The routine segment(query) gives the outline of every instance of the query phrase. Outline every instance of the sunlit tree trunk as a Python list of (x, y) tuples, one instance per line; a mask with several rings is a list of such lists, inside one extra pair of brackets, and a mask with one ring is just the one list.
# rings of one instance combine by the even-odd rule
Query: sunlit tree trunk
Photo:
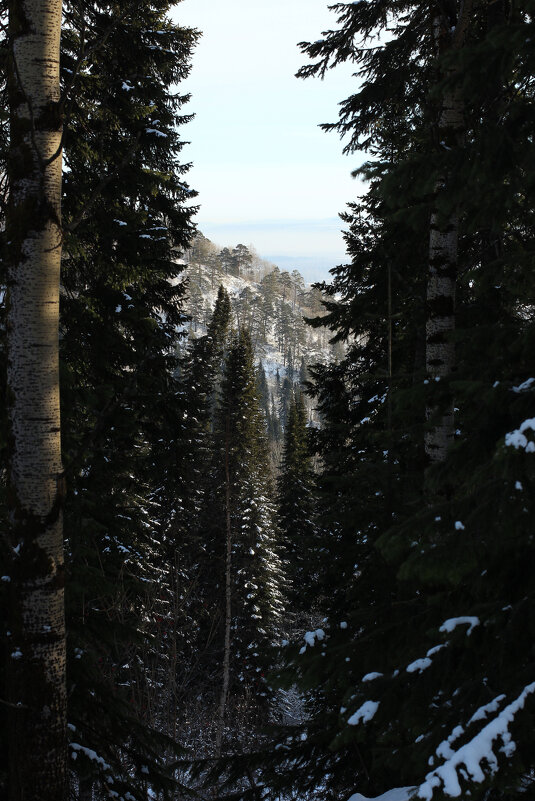
[(66, 794), (66, 718), (64, 584), (62, 517), (64, 484), (61, 460), (58, 349), (59, 287), (62, 237), (60, 216), (62, 127), (59, 80), (59, 53), (62, 0), (11, 0), (9, 11), (9, 36), (11, 47), (8, 78), (10, 123), (9, 183), (10, 193), (7, 223), (8, 259), (8, 397), (10, 428), (10, 458), (9, 489), (12, 599), (10, 612), (9, 683), (11, 717), (10, 730), (10, 801), (62, 801)]

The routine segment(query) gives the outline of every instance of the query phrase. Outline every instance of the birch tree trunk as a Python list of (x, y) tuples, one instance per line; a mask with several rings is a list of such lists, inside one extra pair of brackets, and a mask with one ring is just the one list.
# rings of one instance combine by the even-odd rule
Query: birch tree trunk
[[(453, 337), (455, 329), (455, 295), (458, 265), (459, 216), (456, 208), (447, 215), (440, 211), (441, 196), (448, 191), (449, 176), (446, 171), (436, 181), (434, 203), (430, 221), (429, 264), (427, 292), (426, 353), (426, 371), (431, 380), (447, 379), (455, 368), (455, 345)], [(440, 463), (445, 460), (454, 436), (454, 400), (448, 389), (443, 395), (440, 406), (429, 405), (426, 411), (427, 419), (433, 423), (425, 435), (425, 451), (429, 464)], [(456, 149), (462, 145), (465, 127), (463, 102), (457, 90), (453, 89), (444, 92), (438, 126), (438, 146), (444, 151)], [(462, 5), (456, 26), (452, 28), (443, 11), (434, 19), (434, 32), (439, 58), (447, 49), (461, 49), (470, 23), (471, 1)], [(450, 69), (442, 78), (451, 78), (454, 71)]]
[[(431, 216), (429, 254), (429, 269), (427, 291), (426, 354), (426, 371), (430, 379), (436, 381), (450, 376), (455, 367), (455, 344), (453, 340), (453, 333), (455, 329), (455, 295), (457, 272), (458, 234), (458, 214), (452, 214), (446, 224), (440, 221), (438, 212), (434, 210)], [(425, 436), (425, 451), (430, 464), (444, 461), (454, 437), (454, 422), (453, 399), (449, 391), (441, 408), (427, 406), (427, 418), (434, 423)], [(443, 182), (436, 190), (437, 195), (444, 189)]]
[(62, 522), (64, 482), (61, 462), (58, 347), (59, 287), (62, 237), (60, 216), (62, 128), (59, 79), (59, 53), (62, 0), (10, 0), (9, 15), (10, 56), (8, 78), (10, 125), (9, 181), (10, 191), (7, 221), (8, 267), (7, 329), (8, 333), (8, 396), (10, 431), (9, 506), (12, 555), (11, 575), (10, 644), (8, 651), (8, 683), (11, 704), (9, 781), (11, 801), (62, 801), (66, 795), (66, 695), (65, 670), (64, 573)]

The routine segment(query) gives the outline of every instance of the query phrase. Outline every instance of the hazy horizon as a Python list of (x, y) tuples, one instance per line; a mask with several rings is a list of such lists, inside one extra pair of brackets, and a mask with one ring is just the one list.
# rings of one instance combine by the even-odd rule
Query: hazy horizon
[(222, 7), (209, 0), (184, 0), (174, 8), (173, 17), (178, 23), (198, 28), (204, 33), (193, 57), (192, 76), (179, 87), (193, 96), (183, 111), (197, 116), (182, 132), (186, 140), (184, 158), (193, 163), (187, 182), (199, 192), (200, 211), (196, 219), (199, 229), (217, 245), (253, 244), (262, 258), (298, 267), (308, 282), (328, 278), (328, 270), (345, 261), (342, 223), (337, 215), (358, 196), (362, 185), (351, 177), (351, 172), (363, 162), (363, 155), (342, 156), (342, 144), (336, 134), (321, 131), (318, 124), (338, 119), (337, 104), (356, 89), (356, 81), (347, 65), (329, 73), (324, 80), (298, 80), (293, 75), (306, 60), (297, 46), (298, 41), (318, 39), (324, 29), (334, 26), (335, 18), (323, 0), (272, 0), (268, 9), (261, 0), (230, 0)]
[[(339, 217), (315, 221), (297, 220), (250, 222), (214, 223), (199, 226), (199, 230), (218, 247), (234, 247), (238, 242), (253, 247), (260, 257), (286, 270), (298, 269), (308, 283), (329, 279), (328, 271), (347, 260), (340, 233), (344, 227)], [(300, 249), (300, 243), (305, 239), (313, 252)], [(324, 244), (332, 240), (334, 246), (329, 250)], [(271, 247), (273, 242), (277, 242), (278, 248)], [(339, 237), (340, 245), (336, 246)]]

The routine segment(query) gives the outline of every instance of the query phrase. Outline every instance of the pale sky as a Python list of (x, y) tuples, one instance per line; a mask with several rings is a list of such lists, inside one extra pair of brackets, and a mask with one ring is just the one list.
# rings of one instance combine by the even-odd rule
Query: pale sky
[(337, 104), (357, 89), (348, 65), (331, 72), (323, 82), (318, 79), (298, 80), (293, 75), (306, 60), (296, 42), (318, 39), (324, 30), (334, 25), (335, 17), (327, 8), (327, 0), (184, 0), (174, 8), (173, 18), (178, 22), (204, 31), (194, 56), (191, 76), (180, 88), (193, 96), (184, 113), (195, 113), (196, 119), (180, 131), (192, 143), (183, 150), (183, 157), (195, 163), (187, 178), (191, 186), (199, 191), (200, 211), (196, 220), (201, 231), (218, 245), (253, 244), (261, 256), (275, 262), (283, 269), (300, 269), (307, 281), (325, 277), (329, 268), (345, 261), (342, 224), (337, 215), (362, 191), (359, 183), (350, 174), (365, 159), (359, 154), (342, 157), (342, 144), (336, 133), (325, 133), (318, 128), (319, 123), (337, 120)]

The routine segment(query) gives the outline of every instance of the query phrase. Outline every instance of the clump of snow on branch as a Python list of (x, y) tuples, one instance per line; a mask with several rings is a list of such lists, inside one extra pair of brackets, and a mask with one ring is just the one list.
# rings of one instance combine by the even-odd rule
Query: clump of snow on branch
[(383, 676), (383, 673), (374, 671), (376, 672), (371, 672), (364, 675), (361, 681), (364, 682), (372, 681), (373, 680), (379, 678)]
[(379, 702), (369, 700), (363, 703), (359, 709), (348, 719), (348, 725), (356, 725), (360, 722), (366, 723), (374, 717), (379, 706)]
[(314, 631), (309, 631), (305, 633), (304, 638), (306, 644), (301, 648), (299, 653), (302, 654), (306, 651), (307, 645), (314, 648), (316, 641), (322, 641), (325, 637), (325, 633), (323, 629), (319, 628)]
[[(432, 663), (431, 657), (437, 653), (445, 647), (445, 644), (440, 644), (428, 650), (425, 657), (419, 658), (415, 660), (406, 667), (406, 672), (411, 673), (417, 672), (420, 673), (430, 667)], [(450, 623), (453, 621), (446, 621), (446, 623)], [(439, 631), (443, 631), (442, 627)], [(459, 619), (451, 619), (454, 620), (461, 620)]]
[[(455, 751), (451, 745), (465, 733), (463, 726), (456, 726), (448, 738), (437, 747), (435, 754), (445, 762), (428, 773), (423, 783), (418, 787), (407, 787), (393, 788), (374, 798), (368, 798), (359, 793), (352, 794), (347, 801), (409, 801), (416, 798), (431, 801), (435, 790), (439, 790), (450, 797), (460, 797), (462, 792), (459, 780), (459, 773), (466, 779), (481, 783), (486, 777), (482, 764), (493, 774), (498, 770), (498, 763), (494, 748), (501, 741), (500, 751), (509, 758), (517, 748), (508, 729), (518, 712), (523, 709), (528, 696), (535, 692), (535, 681), (525, 687), (520, 695), (489, 722), (469, 741)], [(355, 725), (361, 721), (366, 722), (374, 716), (380, 703), (367, 700), (347, 722), (351, 725)], [(503, 693), (487, 704), (479, 708), (470, 719), (468, 725), (486, 718), (497, 711), (505, 697)], [(424, 737), (420, 736), (416, 742), (421, 741)]]
[(408, 673), (418, 672), (420, 673), (432, 665), (432, 660), (427, 657), (416, 659), (405, 668)]
[(521, 384), (517, 386), (513, 386), (512, 390), (516, 393), (520, 393), (530, 389), (535, 381), (535, 377), (530, 377)]
[(106, 761), (93, 750), (75, 742), (71, 742), (69, 745), (72, 750), (72, 754), (71, 755), (73, 759), (76, 759), (77, 753), (80, 752), (84, 754), (90, 760), (95, 762), (101, 766), (105, 770), (110, 770), (110, 765)]
[(451, 747), (453, 743), (463, 735), (465, 730), (462, 726), (457, 725), (447, 739), (442, 741), (437, 748), (435, 753), (439, 758), (448, 759), (454, 755), (454, 751)]
[(470, 625), (467, 634), (469, 636), (474, 628), (480, 624), (480, 619), (476, 616), (461, 616), (459, 617), (447, 619), (440, 627), (439, 631), (443, 633), (451, 633), (457, 626), (465, 624)]
[[(507, 706), (474, 737), (456, 751), (441, 747), (447, 743), (440, 745), (441, 755), (445, 755), (446, 761), (428, 774), (425, 781), (419, 787), (417, 793), (420, 798), (430, 801), (435, 790), (440, 789), (447, 795), (458, 798), (461, 794), (458, 771), (479, 784), (485, 780), (485, 774), (481, 765), (487, 764), (491, 774), (497, 772), (498, 764), (493, 748), (497, 740), (501, 740), (502, 744), (499, 750), (508, 758), (514, 753), (516, 746), (509, 731), (509, 727), (518, 711), (522, 710), (528, 696), (535, 691), (535, 681), (525, 687), (517, 699)], [(471, 720), (477, 720), (485, 716), (498, 702), (499, 697), (492, 702), (479, 710)]]
[(414, 795), (417, 788), (415, 787), (401, 787), (399, 788), (393, 788), (374, 798), (369, 798), (359, 793), (352, 794), (348, 800), (349, 801), (409, 801)]
[(525, 434), (526, 431), (535, 431), (535, 418), (529, 418), (522, 423), (519, 428), (505, 435), (505, 445), (508, 447), (513, 447), (517, 450), (520, 449), (524, 449), (526, 453), (535, 453), (535, 442), (532, 440), (528, 440)]
[(469, 721), (469, 725), (470, 724), (479, 720), (485, 719), (488, 715), (497, 711), (501, 702), (506, 698), (505, 694), (501, 694), (487, 704), (479, 708), (474, 714)]

